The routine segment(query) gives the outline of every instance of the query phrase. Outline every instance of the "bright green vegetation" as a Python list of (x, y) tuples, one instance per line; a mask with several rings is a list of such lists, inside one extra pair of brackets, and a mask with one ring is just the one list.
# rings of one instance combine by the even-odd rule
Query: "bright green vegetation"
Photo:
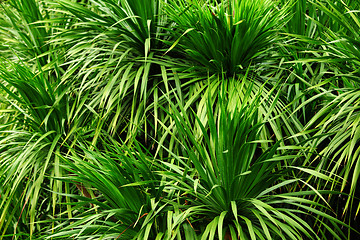
[(2, 0), (0, 12), (0, 239), (150, 239), (154, 240), (169, 239), (223, 239), (227, 240), (282, 239), (359, 239), (357, 216), (359, 211), (360, 135), (360, 0), (80, 0)]

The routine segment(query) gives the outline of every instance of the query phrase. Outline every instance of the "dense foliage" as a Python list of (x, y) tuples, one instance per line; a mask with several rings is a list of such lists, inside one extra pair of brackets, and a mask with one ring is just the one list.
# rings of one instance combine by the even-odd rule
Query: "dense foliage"
[(65, 0), (2, 0), (0, 7), (0, 239), (242, 239), (358, 239), (360, 235), (357, 220), (359, 211), (360, 137), (360, 0), (352, 0)]

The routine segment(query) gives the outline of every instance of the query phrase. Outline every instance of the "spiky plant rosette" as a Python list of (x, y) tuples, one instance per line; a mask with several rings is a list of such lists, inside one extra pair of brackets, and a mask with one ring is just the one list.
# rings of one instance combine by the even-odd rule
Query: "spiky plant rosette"
[(266, 62), (263, 55), (277, 39), (277, 30), (286, 19), (286, 14), (285, 10), (278, 9), (275, 3), (266, 0), (246, 1), (231, 0), (219, 2), (215, 1), (186, 1), (182, 0), (168, 5), (166, 9), (170, 17), (175, 23), (172, 32), (178, 40), (171, 46), (169, 50), (175, 47), (174, 52), (177, 49), (188, 59), (203, 67), (202, 71), (214, 73), (224, 73), (230, 76), (246, 68), (251, 64)]
[[(280, 142), (273, 143), (267, 148), (259, 148), (262, 142), (269, 142), (259, 138), (261, 128), (265, 127), (264, 122), (259, 120), (258, 112), (260, 100), (259, 96), (251, 98), (251, 87), (247, 89), (234, 89), (229, 93), (220, 90), (217, 108), (213, 109), (210, 96), (206, 105), (208, 125), (204, 126), (199, 117), (195, 115), (196, 127), (192, 122), (182, 107), (178, 105), (178, 110), (174, 104), (172, 116), (176, 124), (177, 137), (183, 149), (182, 154), (173, 154), (174, 162), (161, 162), (169, 169), (160, 174), (178, 183), (169, 185), (169, 189), (179, 189), (180, 198), (189, 209), (196, 206), (195, 215), (190, 218), (194, 235), (199, 232), (202, 238), (212, 239), (228, 237), (230, 239), (270, 239), (286, 237), (288, 239), (300, 239), (306, 236), (310, 238), (321, 239), (315, 231), (325, 225), (330, 228), (323, 219), (330, 219), (335, 227), (334, 236), (339, 237), (342, 233), (338, 225), (342, 223), (333, 216), (329, 207), (321, 193), (321, 189), (316, 189), (302, 179), (295, 177), (299, 171), (303, 174), (312, 174), (319, 178), (330, 180), (326, 175), (304, 167), (286, 167), (287, 163), (302, 157), (301, 151), (293, 151), (302, 147), (292, 146), (280, 146)], [(236, 91), (243, 91), (245, 101), (240, 105), (233, 105), (232, 99)], [(303, 185), (303, 189), (299, 191), (285, 191), (292, 188), (298, 184)], [(201, 128), (200, 136), (195, 128)], [(318, 220), (320, 225), (311, 225)], [(322, 200), (316, 202), (317, 197)]]

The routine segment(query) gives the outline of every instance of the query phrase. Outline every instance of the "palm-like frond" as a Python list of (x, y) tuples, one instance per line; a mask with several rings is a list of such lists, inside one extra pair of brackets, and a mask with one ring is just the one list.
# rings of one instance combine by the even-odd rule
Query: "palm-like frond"
[(358, 10), (359, 8), (359, 3), (350, 1), (349, 3), (343, 2), (336, 4), (327, 0), (325, 3), (316, 0), (315, 4), (326, 14), (327, 14), (332, 21), (339, 25), (338, 29), (334, 29), (330, 27), (326, 28), (325, 34), (329, 43), (327, 46), (329, 48), (328, 53), (331, 54), (331, 60), (336, 59), (338, 60), (333, 62), (338, 66), (338, 71), (343, 75), (342, 79), (343, 81), (340, 86), (351, 87), (359, 87), (358, 75), (359, 77), (358, 69), (360, 56), (358, 50), (360, 46), (360, 36), (357, 30), (360, 26), (359, 19), (360, 19)]
[[(204, 126), (199, 117), (195, 115), (195, 120), (201, 131), (200, 137), (183, 108), (179, 105), (180, 111), (175, 111), (177, 106), (173, 105), (173, 115), (176, 125), (176, 130), (183, 149), (182, 154), (187, 158), (183, 159), (173, 153), (174, 163), (162, 162), (169, 170), (162, 172), (163, 176), (176, 180), (189, 208), (196, 206), (202, 206), (202, 210), (198, 212), (198, 218), (193, 220), (195, 227), (198, 221), (206, 222), (206, 228), (200, 230), (202, 238), (213, 239), (217, 233), (219, 239), (224, 238), (226, 232), (234, 239), (277, 238), (284, 235), (290, 239), (299, 239), (303, 236), (316, 237), (314, 228), (299, 218), (295, 218), (296, 214), (308, 215), (307, 211), (311, 212), (316, 220), (318, 213), (327, 209), (326, 204), (317, 203), (312, 200), (304, 200), (299, 194), (321, 196), (319, 192), (312, 187), (308, 187), (311, 191), (280, 193), (282, 188), (290, 188), (298, 183), (304, 183), (301, 179), (293, 178), (291, 168), (281, 167), (302, 156), (291, 151), (295, 146), (287, 146), (279, 148), (280, 141), (266, 150), (259, 148), (260, 143), (268, 141), (259, 138), (260, 129), (266, 126), (259, 118), (258, 113), (261, 95), (240, 105), (235, 104), (229, 100), (233, 98), (235, 92), (242, 89), (233, 89), (233, 91), (227, 92), (219, 90), (218, 113), (214, 114), (211, 97), (207, 97), (206, 109), (208, 125)], [(311, 173), (320, 178), (330, 180), (326, 175), (304, 168), (295, 168), (306, 173)], [(342, 223), (324, 212), (321, 216), (334, 222)], [(251, 87), (245, 91), (245, 98), (251, 96)], [(338, 239), (341, 234), (338, 227), (336, 232), (332, 232)], [(279, 219), (287, 219), (287, 223), (283, 223)]]
[[(58, 45), (67, 46), (67, 56), (69, 60), (67, 64), (67, 70), (62, 78), (63, 82), (74, 76), (79, 80), (74, 84), (78, 87), (79, 97), (86, 96), (92, 101), (86, 103), (98, 113), (99, 121), (98, 125), (112, 134), (119, 132), (131, 139), (131, 135), (135, 134), (137, 127), (145, 123), (146, 116), (151, 115), (145, 112), (149, 102), (158, 99), (162, 92), (157, 90), (160, 88), (166, 91), (164, 84), (169, 78), (166, 72), (171, 71), (172, 60), (162, 60), (163, 46), (163, 40), (169, 38), (163, 27), (168, 24), (167, 16), (163, 14), (163, 1), (91, 1), (83, 5), (69, 1), (61, 1), (53, 8), (58, 11), (66, 11), (72, 14), (78, 23), (72, 25), (72, 28), (56, 35), (53, 42)], [(156, 111), (155, 116), (159, 115)]]
[[(359, 138), (360, 130), (359, 123), (360, 119), (359, 114), (359, 91), (354, 89), (337, 89), (342, 92), (328, 103), (322, 107), (309, 123), (307, 127), (314, 126), (320, 130), (316, 133), (320, 138), (314, 142), (315, 144), (326, 143), (325, 147), (321, 149), (320, 156), (322, 156), (318, 166), (319, 169), (325, 169), (332, 174), (338, 174), (344, 177), (341, 189), (342, 192), (346, 187), (351, 195), (354, 196), (359, 176)], [(352, 208), (352, 198), (348, 198), (346, 205), (344, 207), (345, 212)]]
[(61, 73), (61, 66), (63, 59), (63, 52), (60, 48), (48, 43), (59, 28), (66, 28), (65, 22), (70, 22), (62, 14), (50, 14), (49, 6), (45, 3), (34, 0), (12, 0), (1, 3), (0, 26), (0, 37), (1, 41), (0, 48), (2, 49), (1, 56), (6, 58), (10, 61), (21, 62), (27, 65), (33, 69), (42, 69), (48, 71), (50, 70), (51, 74), (57, 74), (58, 78)]
[[(77, 135), (86, 132), (82, 128), (90, 121), (81, 110), (81, 105), (75, 105), (75, 101), (68, 94), (70, 89), (63, 85), (57, 85), (49, 81), (49, 75), (41, 73), (35, 74), (27, 67), (12, 63), (10, 68), (7, 64), (0, 67), (1, 88), (8, 94), (4, 97), (6, 102), (4, 111), (11, 115), (6, 125), (2, 126), (0, 139), (1, 143), (1, 172), (4, 176), (4, 181), (1, 182), (4, 193), (1, 203), (2, 208), (1, 225), (4, 233), (7, 227), (12, 226), (9, 222), (14, 219), (5, 219), (14, 196), (20, 191), (23, 195), (18, 205), (17, 213), (22, 212), (21, 208), (28, 209), (26, 213), (30, 215), (30, 234), (34, 229), (34, 224), (37, 213), (36, 211), (46, 176), (61, 176), (62, 172), (59, 167), (59, 158), (55, 153), (68, 153), (64, 145), (74, 143)], [(62, 189), (61, 183), (57, 181), (52, 181), (49, 187), (56, 192)], [(54, 211), (59, 200), (56, 193), (52, 196), (52, 205)]]
[(185, 57), (203, 67), (203, 71), (214, 73), (222, 73), (231, 76), (252, 64), (266, 62), (262, 53), (267, 52), (277, 38), (276, 31), (286, 19), (286, 10), (278, 9), (275, 3), (261, 0), (257, 1), (234, 1), (225, 1), (221, 3), (214, 1), (177, 1), (168, 5), (167, 10), (173, 20), (176, 24), (173, 28), (172, 32), (177, 41), (172, 45), (168, 51), (176, 46)]
[[(153, 239), (158, 234), (166, 234), (170, 236), (178, 223), (174, 222), (172, 227), (167, 225), (171, 220), (169, 216), (177, 216), (185, 221), (186, 217), (181, 216), (179, 209), (174, 208), (176, 195), (172, 193), (162, 192), (167, 183), (158, 173), (160, 166), (148, 152), (135, 142), (132, 147), (128, 147), (124, 144), (120, 144), (112, 140), (110, 145), (101, 151), (84, 149), (84, 155), (76, 155), (63, 167), (72, 174), (63, 181), (80, 183), (94, 190), (93, 198), (86, 198), (75, 195), (70, 196), (81, 201), (73, 209), (91, 204), (94, 208), (75, 216), (74, 219), (68, 219), (71, 223), (67, 222), (63, 225), (58, 226), (51, 238), (75, 237), (79, 239), (104, 238), (133, 239)], [(188, 212), (185, 216), (191, 216)]]

